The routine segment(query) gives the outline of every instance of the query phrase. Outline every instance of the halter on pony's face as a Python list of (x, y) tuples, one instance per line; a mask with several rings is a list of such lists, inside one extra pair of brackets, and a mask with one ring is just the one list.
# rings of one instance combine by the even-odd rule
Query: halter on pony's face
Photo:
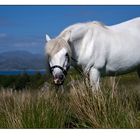
[(63, 39), (61, 38), (51, 39), (53, 40), (48, 39), (48, 36), (46, 36), (46, 40), (48, 41), (47, 45), (47, 49), (48, 61), (50, 72), (53, 76), (54, 83), (57, 85), (59, 85), (63, 84), (65, 78), (67, 74), (67, 72), (70, 66), (70, 52), (68, 43)]
[(67, 72), (68, 70), (70, 65), (69, 62), (69, 56), (66, 50), (67, 49), (62, 48), (64, 49), (62, 49), (57, 53), (53, 56), (50, 56), (49, 59), (50, 72), (53, 76), (55, 85), (56, 84), (59, 85), (63, 84), (64, 80), (65, 76), (66, 78)]

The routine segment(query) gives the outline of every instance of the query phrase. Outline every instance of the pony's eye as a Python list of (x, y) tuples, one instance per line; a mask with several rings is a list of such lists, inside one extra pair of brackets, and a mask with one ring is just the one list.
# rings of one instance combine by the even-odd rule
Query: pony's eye
[(65, 56), (68, 56), (68, 54), (67, 52)]

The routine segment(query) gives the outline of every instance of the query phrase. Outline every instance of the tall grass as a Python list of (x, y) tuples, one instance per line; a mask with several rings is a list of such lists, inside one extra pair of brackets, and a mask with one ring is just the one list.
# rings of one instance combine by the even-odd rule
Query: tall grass
[(97, 92), (92, 92), (91, 88), (86, 82), (81, 80), (77, 80), (76, 82), (72, 82), (68, 84), (63, 88), (53, 88), (49, 85), (43, 89), (39, 89), (34, 91), (30, 90), (15, 91), (11, 89), (0, 89), (0, 128), (140, 128), (140, 93), (139, 91), (124, 85), (118, 83), (118, 82), (106, 80), (102, 83), (101, 89)]

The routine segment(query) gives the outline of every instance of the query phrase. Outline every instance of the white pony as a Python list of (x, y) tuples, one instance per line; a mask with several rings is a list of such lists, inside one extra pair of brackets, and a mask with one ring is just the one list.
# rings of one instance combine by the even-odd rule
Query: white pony
[(137, 70), (139, 77), (140, 75), (140, 18), (136, 18), (116, 25), (111, 26), (107, 26), (101, 23), (96, 21), (84, 23), (80, 23), (70, 26), (61, 32), (55, 39), (51, 39), (47, 34), (46, 37), (46, 46), (45, 46), (47, 58), (48, 66), (54, 78), (54, 83), (59, 85), (63, 83), (67, 72), (70, 65), (75, 65), (81, 66), (84, 73), (89, 75), (90, 83), (92, 85), (98, 89), (99, 85), (100, 77), (103, 76), (114, 76), (124, 74), (133, 71)]

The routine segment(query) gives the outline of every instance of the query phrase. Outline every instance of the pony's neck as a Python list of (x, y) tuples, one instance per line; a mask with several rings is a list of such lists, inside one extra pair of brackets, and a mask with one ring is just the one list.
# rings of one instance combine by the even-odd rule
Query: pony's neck
[(87, 33), (89, 28), (84, 24), (82, 24), (77, 26), (76, 26), (71, 29), (72, 28), (68, 29), (66, 29), (59, 35), (64, 38), (66, 37), (64, 36), (67, 36), (70, 32), (70, 35), (68, 41), (69, 44), (71, 49), (72, 53), (71, 57), (78, 61), (80, 53), (80, 48), (82, 44), (83, 39), (86, 34)]

